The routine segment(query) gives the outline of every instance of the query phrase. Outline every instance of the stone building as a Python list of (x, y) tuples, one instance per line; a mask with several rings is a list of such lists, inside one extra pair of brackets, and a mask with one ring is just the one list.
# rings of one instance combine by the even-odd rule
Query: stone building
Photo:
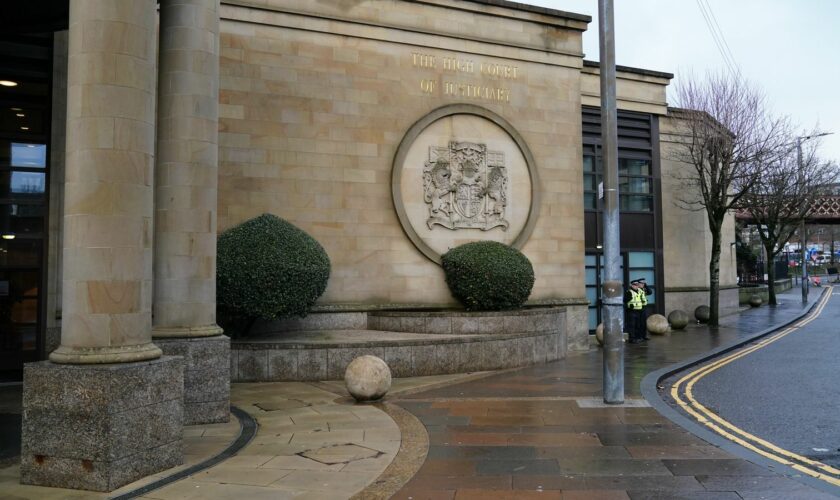
[[(50, 359), (27, 369), (25, 389), (31, 410), (24, 428), (24, 481), (105, 490), (178, 462), (180, 424), (226, 420), (229, 345), (215, 321), (215, 243), (217, 233), (264, 212), (279, 215), (310, 233), (324, 246), (332, 261), (332, 276), (315, 313), (333, 315), (454, 306), (437, 261), (448, 248), (472, 240), (496, 240), (518, 247), (532, 260), (537, 278), (530, 304), (561, 308), (567, 349), (585, 349), (596, 322), (600, 259), (598, 65), (584, 60), (581, 38), (590, 17), (499, 0), (308, 2), (285, 0), (71, 0), (32, 0), (3, 6), (0, 78), (16, 85), (0, 87), (0, 369), (5, 379), (21, 379), (23, 363)], [(671, 74), (619, 66), (618, 79), (624, 278), (645, 276), (655, 290), (651, 307), (660, 312), (693, 308), (707, 300), (709, 237), (703, 214), (679, 209), (673, 202), (680, 188), (671, 174), (687, 167), (668, 159), (677, 137), (665, 93)], [(138, 429), (129, 453), (116, 434), (103, 439), (113, 450), (89, 449), (102, 475), (66, 474), (83, 466), (68, 458), (45, 467), (36, 457), (68, 457), (67, 446), (86, 449), (92, 443), (61, 443), (61, 433), (38, 438), (38, 429), (80, 414), (102, 415)], [(92, 400), (55, 402), (68, 379), (88, 388), (105, 378), (137, 389), (129, 395), (106, 383)], [(734, 250), (722, 256), (723, 308), (737, 307)], [(178, 381), (182, 380), (184, 408), (179, 406)]]

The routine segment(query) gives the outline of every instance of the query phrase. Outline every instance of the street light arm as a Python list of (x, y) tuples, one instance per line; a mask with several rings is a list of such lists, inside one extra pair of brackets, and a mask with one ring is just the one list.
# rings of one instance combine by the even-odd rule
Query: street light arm
[(811, 139), (825, 136), (832, 135), (835, 133), (833, 132), (825, 132), (817, 134), (811, 135), (798, 137), (797, 140), (803, 142)]

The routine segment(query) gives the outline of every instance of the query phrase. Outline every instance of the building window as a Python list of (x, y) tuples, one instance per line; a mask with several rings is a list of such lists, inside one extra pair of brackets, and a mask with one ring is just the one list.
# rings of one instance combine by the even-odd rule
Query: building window
[(619, 202), (621, 211), (639, 211), (648, 212), (653, 210), (653, 181), (651, 163), (650, 159), (619, 158), (619, 179), (620, 193)]
[(598, 186), (602, 180), (602, 176), (600, 170), (596, 168), (596, 156), (593, 154), (584, 154), (583, 161), (584, 191), (584, 201), (585, 209), (594, 210), (598, 209)]
[(654, 293), (647, 297), (648, 304), (655, 304), (656, 279), (654, 253), (652, 252), (628, 252), (627, 256), (628, 268), (628, 276), (629, 280), (635, 280), (644, 278), (648, 286)]
[(597, 327), (599, 314), (598, 308), (599, 304), (598, 291), (599, 277), (598, 256), (590, 254), (585, 255), (585, 279), (586, 295), (588, 302), (588, 329), (591, 331)]
[[(654, 208), (653, 201), (653, 175), (650, 158), (626, 158), (619, 158), (619, 203), (621, 212), (652, 212)], [(583, 162), (584, 208), (588, 210), (598, 210), (603, 208), (603, 202), (599, 200), (599, 185), (603, 180), (603, 163), (599, 154), (601, 148), (587, 147), (584, 151)]]

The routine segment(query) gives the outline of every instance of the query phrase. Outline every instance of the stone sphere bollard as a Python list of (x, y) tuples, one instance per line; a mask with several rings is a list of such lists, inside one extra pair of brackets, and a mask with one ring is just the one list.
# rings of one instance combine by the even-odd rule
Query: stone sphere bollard
[(696, 308), (694, 312), (695, 317), (699, 323), (708, 323), (710, 316), (710, 310), (709, 306), (701, 305)]
[(370, 355), (364, 355), (356, 358), (347, 366), (344, 377), (347, 390), (358, 401), (370, 401), (382, 399), (391, 387), (392, 377), (388, 365), (380, 358)]
[(749, 301), (749, 305), (754, 308), (756, 307), (760, 307), (762, 305), (763, 301), (762, 297), (758, 294), (754, 294), (750, 296)]
[[(597, 341), (600, 346), (604, 345), (604, 323), (599, 323), (595, 330), (595, 336)], [(623, 340), (627, 341), (628, 335), (625, 331), (623, 334)]]
[(658, 314), (653, 314), (647, 318), (646, 323), (646, 327), (648, 331), (652, 334), (657, 335), (664, 335), (668, 332), (669, 328), (669, 323), (667, 319), (664, 315)]
[(682, 310), (673, 310), (668, 316), (668, 320), (670, 327), (674, 330), (681, 330), (685, 328), (688, 324), (690, 319), (688, 313)]

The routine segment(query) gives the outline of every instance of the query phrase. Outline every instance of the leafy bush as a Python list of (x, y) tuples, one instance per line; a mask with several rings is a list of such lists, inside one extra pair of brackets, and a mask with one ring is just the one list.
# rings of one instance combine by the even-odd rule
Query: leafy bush
[(442, 262), (447, 284), (453, 296), (464, 305), (467, 310), (497, 310), (517, 308), (524, 304), (531, 292), (535, 280), (533, 268), (527, 257), (517, 250), (501, 243), (485, 241), (468, 243), (452, 249), (442, 256)]
[(317, 299), (325, 291), (330, 273), (330, 260), (323, 247), (310, 235), (286, 221), (273, 215), (264, 214), (225, 231), (218, 238), (217, 286), (217, 311), (221, 323), (235, 336), (246, 332), (257, 318), (274, 319), (305, 316)]

